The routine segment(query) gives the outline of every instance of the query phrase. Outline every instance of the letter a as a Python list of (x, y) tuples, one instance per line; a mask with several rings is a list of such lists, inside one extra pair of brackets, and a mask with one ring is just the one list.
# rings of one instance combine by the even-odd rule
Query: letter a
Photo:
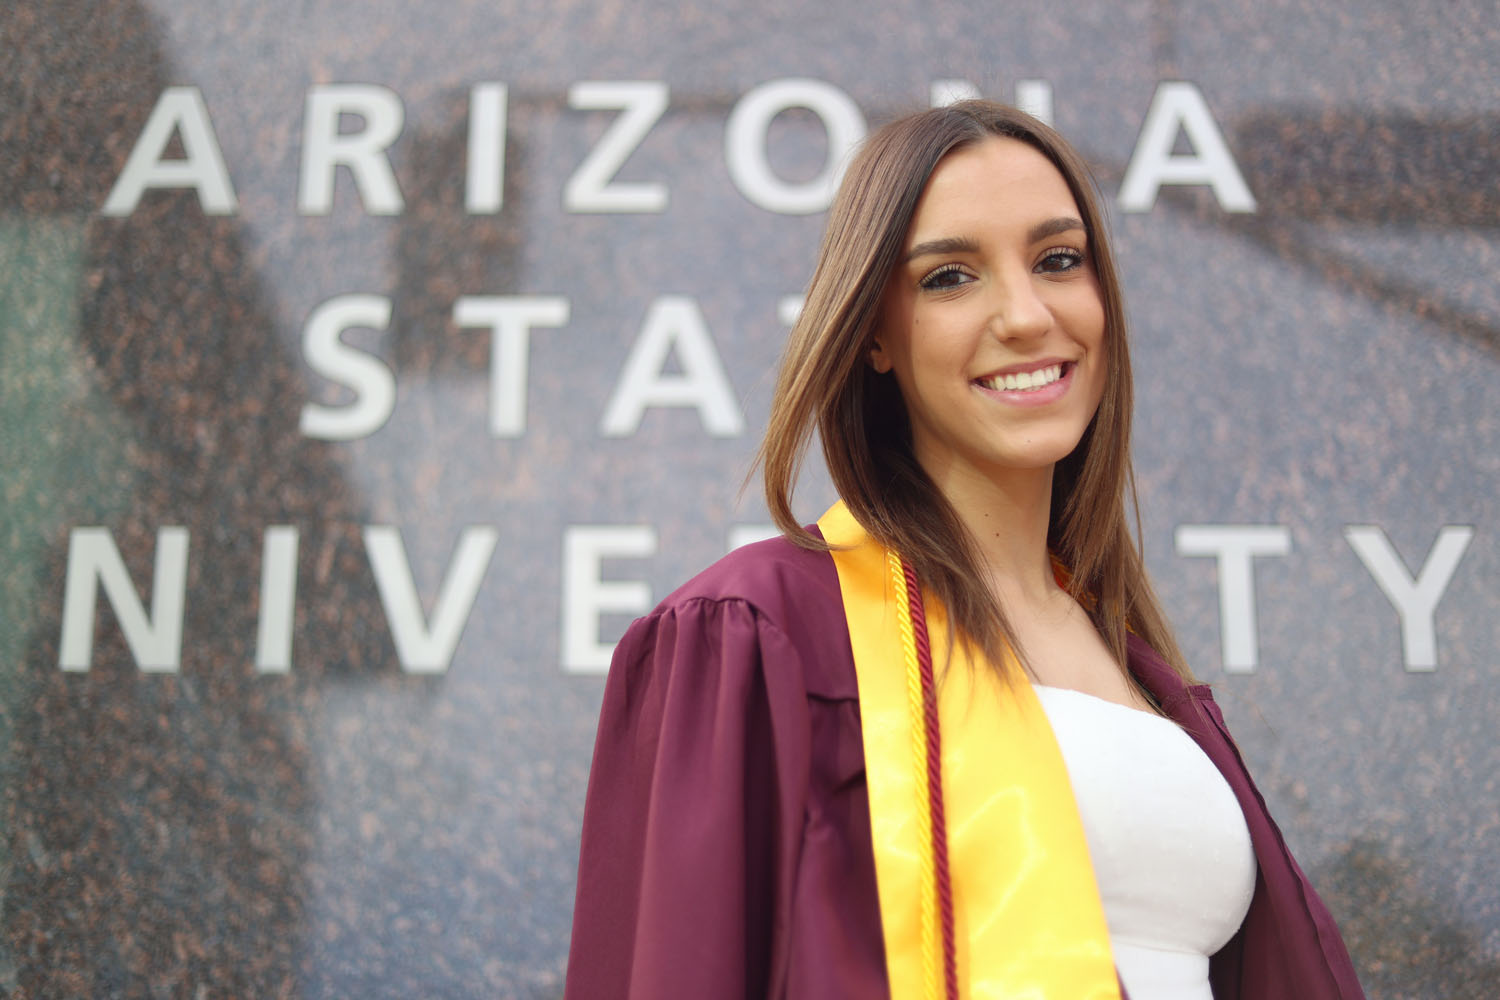
[[(653, 302), (601, 421), (601, 433), (607, 437), (624, 437), (635, 433), (646, 409), (653, 407), (690, 407), (698, 409), (704, 428), (714, 437), (733, 437), (743, 432), (745, 420), (696, 302), (687, 297), (663, 296)], [(674, 350), (683, 370), (681, 374), (668, 374), (662, 370)]]
[[(194, 86), (169, 87), (163, 91), (101, 211), (104, 216), (129, 216), (135, 209), (147, 188), (194, 188), (204, 212), (210, 215), (231, 215), (236, 209), (236, 199), (222, 154), (200, 91)], [(163, 160), (163, 155), (174, 131), (180, 134), (185, 155), (182, 160)]]
[[(1117, 203), (1123, 212), (1143, 212), (1152, 209), (1161, 185), (1210, 185), (1223, 211), (1238, 213), (1255, 212), (1256, 203), (1199, 89), (1188, 82), (1163, 82), (1158, 86), (1121, 185)], [(1194, 149), (1192, 154), (1177, 155), (1172, 152), (1179, 132), (1184, 133)]]

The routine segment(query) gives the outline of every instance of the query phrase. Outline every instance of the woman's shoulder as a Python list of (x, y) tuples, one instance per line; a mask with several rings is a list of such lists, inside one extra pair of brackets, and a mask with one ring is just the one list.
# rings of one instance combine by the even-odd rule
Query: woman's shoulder
[(684, 583), (660, 603), (652, 614), (681, 611), (696, 605), (729, 603), (745, 605), (761, 618), (783, 626), (815, 610), (836, 611), (842, 618), (842, 603), (835, 566), (828, 552), (802, 548), (781, 535), (738, 547)]
[(727, 644), (759, 661), (769, 655), (776, 660), (795, 659), (800, 665), (808, 692), (838, 698), (855, 696), (854, 671), (839, 582), (832, 558), (826, 551), (805, 549), (780, 536), (737, 548), (677, 588), (650, 613), (634, 623), (624, 642), (653, 644), (668, 630), (680, 644), (684, 633), (694, 634), (693, 644), (707, 649)]

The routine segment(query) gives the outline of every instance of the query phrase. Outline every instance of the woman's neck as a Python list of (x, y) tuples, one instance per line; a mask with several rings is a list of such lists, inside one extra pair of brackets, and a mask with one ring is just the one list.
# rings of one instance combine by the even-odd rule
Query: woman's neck
[(979, 568), (1004, 606), (1046, 602), (1056, 591), (1047, 542), (1050, 517), (1052, 466), (1031, 470), (1006, 470), (1003, 475), (986, 475), (971, 469), (929, 470), (929, 475), (954, 509), (976, 544)]

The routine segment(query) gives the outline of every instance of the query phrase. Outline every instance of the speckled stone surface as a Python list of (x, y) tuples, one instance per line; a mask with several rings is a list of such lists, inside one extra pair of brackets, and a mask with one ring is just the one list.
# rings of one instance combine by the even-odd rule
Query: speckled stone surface
[[(602, 681), (561, 669), (563, 535), (570, 525), (651, 525), (661, 536), (656, 556), (606, 562), (606, 577), (647, 580), (658, 596), (722, 552), (730, 525), (765, 520), (737, 491), (761, 425), (783, 331), (776, 304), (805, 285), (823, 219), (770, 213), (739, 194), (725, 161), (724, 124), (743, 94), (773, 78), (816, 77), (844, 91), (872, 123), (926, 102), (932, 81), (962, 77), (1002, 99), (1024, 78), (1051, 82), (1056, 122), (1097, 165), (1106, 193), (1117, 190), (1159, 81), (1188, 80), (1201, 91), (1259, 205), (1254, 214), (1226, 214), (1206, 187), (1164, 189), (1151, 211), (1114, 219), (1134, 330), (1144, 545), (1188, 655), (1219, 699), (1285, 835), (1336, 913), (1371, 997), (1492, 998), (1500, 981), (1500, 746), (1500, 614), (1500, 236), (1500, 19), (1483, 3), (1075, 3), (1064, 7), (981, 3), (565, 3), (9, 0), (0, 20), (0, 994), (37, 997), (558, 997), (562, 989), (581, 807)], [(70, 531), (105, 526), (147, 600), (160, 527), (186, 527), (190, 548), (180, 671), (142, 673), (102, 597), (88, 672), (58, 669)], [(692, 409), (653, 409), (630, 437), (605, 437), (599, 422), (652, 301), (673, 294), (697, 303), (745, 415), (744, 434), (712, 437)], [(296, 210), (308, 88), (329, 83), (380, 84), (400, 96), (406, 120), (390, 157), (406, 206), (397, 216), (369, 215), (346, 169), (325, 217)], [(403, 672), (361, 530), (396, 525), (429, 613), (463, 527), (493, 525), (499, 542), (446, 673)], [(389, 328), (347, 335), (395, 370), (396, 404), (384, 427), (355, 442), (316, 441), (298, 431), (303, 405), (352, 399), (305, 360), (302, 327), (320, 302), (354, 292), (390, 298)], [(238, 199), (232, 215), (206, 215), (192, 191), (150, 191), (127, 217), (100, 209), (164, 87), (199, 87)], [(665, 182), (669, 205), (656, 215), (565, 212), (564, 184), (608, 128), (612, 113), (569, 108), (569, 86), (584, 80), (664, 80), (670, 107), (619, 172), (622, 182)], [(1430, 674), (1404, 670), (1399, 617), (1343, 537), (1346, 525), (1379, 525), (1410, 567), (1420, 566), (1444, 524), (1475, 530), (1436, 612), (1438, 665)], [(1222, 670), (1215, 561), (1176, 554), (1173, 530), (1183, 524), (1282, 524), (1292, 550), (1256, 561), (1259, 666), (1248, 676)], [(460, 295), (566, 297), (569, 322), (531, 334), (525, 433), (489, 434), (490, 335), (452, 321)], [(291, 672), (268, 676), (254, 668), (263, 532), (272, 524), (300, 529)], [(469, 89), (485, 80), (509, 86), (504, 208), (488, 216), (463, 208)], [(770, 128), (769, 162), (792, 181), (816, 175), (827, 143), (810, 113), (786, 113)], [(811, 519), (827, 496), (816, 478), (804, 498)]]

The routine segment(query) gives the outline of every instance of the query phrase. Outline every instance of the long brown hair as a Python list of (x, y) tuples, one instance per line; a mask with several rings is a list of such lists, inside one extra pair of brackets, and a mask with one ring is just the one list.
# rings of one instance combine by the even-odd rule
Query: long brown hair
[(1099, 408), (1076, 448), (1054, 470), (1048, 545), (1070, 572), (1068, 590), (1085, 609), (1123, 670), (1128, 630), (1148, 641), (1184, 678), (1192, 679), (1148, 580), (1140, 551), (1127, 522), (1126, 493), (1135, 494), (1129, 455), (1132, 389), (1123, 299), (1096, 187), (1085, 161), (1055, 130), (1017, 109), (987, 101), (966, 101), (897, 119), (872, 135), (853, 159), (832, 205), (815, 272), (783, 357), (766, 434), (756, 458), (763, 469), (768, 509), (782, 533), (804, 548), (827, 549), (825, 542), (798, 525), (790, 501), (812, 431), (816, 427), (834, 486), (860, 524), (878, 541), (903, 555), (924, 585), (948, 610), (950, 625), (1003, 673), (1008, 649), (1025, 658), (1005, 613), (981, 576), (975, 544), (957, 514), (915, 459), (907, 417), (894, 378), (877, 375), (865, 361), (879, 322), (882, 298), (928, 178), (946, 154), (995, 136), (1019, 139), (1044, 154), (1063, 176), (1081, 212), (1103, 300), (1107, 374)]

